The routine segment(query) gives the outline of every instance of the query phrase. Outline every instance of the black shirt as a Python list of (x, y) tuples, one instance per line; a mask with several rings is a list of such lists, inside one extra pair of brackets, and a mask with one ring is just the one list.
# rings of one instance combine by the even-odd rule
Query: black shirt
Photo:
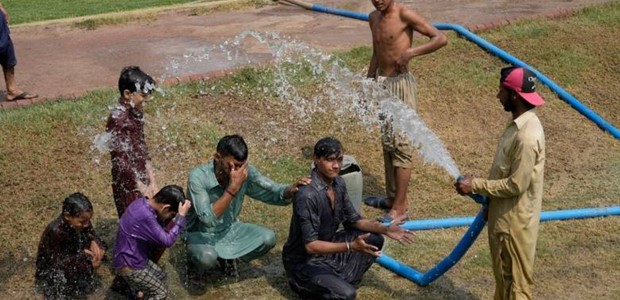
[[(332, 242), (340, 224), (344, 224), (345, 230), (351, 228), (361, 217), (354, 208), (348, 196), (344, 180), (341, 176), (336, 177), (332, 184), (335, 196), (335, 200), (334, 209), (332, 209), (330, 200), (327, 193), (327, 185), (314, 168), (311, 175), (312, 182), (308, 185), (299, 187), (299, 190), (295, 194), (293, 204), (293, 212), (290, 226), (288, 239), (283, 249), (283, 260), (287, 263), (303, 263), (309, 259), (309, 255), (305, 249), (305, 244), (318, 240)], [(321, 257), (315, 257), (315, 259), (321, 259)]]

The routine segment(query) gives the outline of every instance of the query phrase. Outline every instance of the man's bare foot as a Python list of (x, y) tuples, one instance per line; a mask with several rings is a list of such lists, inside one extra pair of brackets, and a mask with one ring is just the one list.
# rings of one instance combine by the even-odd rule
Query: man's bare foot
[(33, 99), (38, 97), (38, 95), (33, 93), (28, 93), (30, 92), (23, 91), (23, 92), (16, 94), (11, 94), (7, 92), (7, 94), (5, 100), (8, 101), (13, 101), (25, 99)]

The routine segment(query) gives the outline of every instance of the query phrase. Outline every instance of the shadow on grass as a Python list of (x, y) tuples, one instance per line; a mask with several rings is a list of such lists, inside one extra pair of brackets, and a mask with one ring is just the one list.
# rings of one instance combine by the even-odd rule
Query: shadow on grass
[(425, 287), (417, 286), (414, 282), (410, 281), (411, 288), (404, 292), (402, 290), (402, 285), (400, 290), (394, 289), (391, 287), (390, 278), (394, 277), (398, 277), (398, 275), (392, 275), (388, 278), (382, 276), (377, 272), (373, 272), (372, 270), (367, 272), (362, 283), (362, 285), (378, 290), (383, 290), (387, 295), (392, 295), (396, 298), (405, 299), (425, 299), (430, 300), (435, 299), (440, 300), (448, 300), (452, 299), (457, 300), (469, 300), (478, 299), (474, 295), (467, 291), (457, 287), (453, 283), (450, 279), (444, 276), (439, 278)]

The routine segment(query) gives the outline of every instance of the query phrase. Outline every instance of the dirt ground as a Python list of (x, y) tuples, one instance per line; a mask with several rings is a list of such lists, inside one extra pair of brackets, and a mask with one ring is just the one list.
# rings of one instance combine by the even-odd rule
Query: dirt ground
[[(296, 7), (275, 4), (260, 8), (229, 12), (221, 12), (205, 15), (194, 15), (188, 10), (162, 12), (155, 21), (120, 25), (103, 26), (93, 30), (77, 29), (67, 22), (53, 22), (46, 25), (25, 25), (12, 28), (12, 37), (16, 47), (18, 62), (16, 71), (18, 83), (23, 89), (38, 93), (41, 97), (35, 102), (62, 97), (79, 96), (90, 90), (115, 86), (121, 67), (128, 65), (138, 65), (151, 74), (159, 78), (202, 74), (231, 67), (224, 62), (216, 60), (196, 68), (183, 68), (170, 72), (170, 60), (183, 58), (184, 54), (197, 52), (206, 47), (216, 45), (233, 38), (243, 31), (276, 32), (307, 43), (316, 48), (329, 51), (369, 44), (370, 34), (366, 23), (358, 20), (309, 11)], [(415, 9), (431, 22), (445, 22), (462, 24), (471, 28), (477, 24), (490, 24), (522, 17), (548, 16), (590, 5), (611, 2), (607, 0), (552, 0), (546, 1), (526, 0), (402, 0), (409, 6)], [(373, 9), (370, 2), (323, 0), (314, 3), (368, 13)], [(0, 102), (0, 107), (5, 108), (32, 104), (25, 100), (18, 103)]]

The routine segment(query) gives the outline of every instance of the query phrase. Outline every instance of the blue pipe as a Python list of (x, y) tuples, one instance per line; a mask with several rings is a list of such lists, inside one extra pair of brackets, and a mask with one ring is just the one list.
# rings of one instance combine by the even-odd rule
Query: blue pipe
[[(543, 222), (573, 219), (595, 218), (620, 215), (620, 206), (610, 206), (612, 207), (593, 208), (547, 211), (541, 213), (540, 221)], [(448, 228), (469, 226), (474, 223), (475, 217), (456, 217), (458, 218), (428, 219), (404, 222), (401, 226), (406, 229), (417, 231), (439, 229), (444, 229)]]
[(346, 17), (364, 21), (368, 21), (369, 16), (367, 14), (359, 12), (351, 11), (335, 8), (330, 7), (316, 4), (312, 4), (311, 9), (311, 10), (330, 14), (338, 15)]
[(526, 68), (534, 72), (539, 80), (546, 85), (563, 100), (583, 115), (592, 121), (602, 130), (607, 131), (617, 139), (620, 139), (620, 131), (602, 118), (589, 108), (583, 104), (542, 73), (515, 57), (471, 32), (462, 26), (457, 24), (439, 23), (433, 23), (434, 26), (441, 30), (451, 30), (455, 31), (468, 40), (474, 43), (480, 47), (497, 56), (501, 59), (515, 66)]
[(486, 223), (483, 212), (484, 208), (482, 208), (474, 219), (472, 224), (459, 242), (449, 255), (447, 256), (434, 267), (425, 273), (422, 273), (409, 266), (402, 263), (384, 254), (377, 258), (376, 262), (382, 266), (395, 273), (412, 281), (421, 286), (425, 286), (432, 282), (449, 270), (452, 267), (460, 260), (475, 241), (484, 227)]
[[(411, 230), (423, 230), (454, 227), (471, 225), (468, 230), (450, 254), (446, 257), (434, 267), (425, 273), (423, 273), (384, 254), (383, 254), (375, 261), (382, 266), (395, 273), (412, 281), (421, 286), (425, 286), (432, 282), (445, 273), (461, 259), (479, 235), (486, 223), (483, 217), (483, 209), (481, 209), (475, 217), (454, 218), (429, 220), (411, 221), (404, 223), (401, 227)], [(615, 215), (620, 215), (620, 205), (615, 207), (595, 208), (553, 211), (541, 212), (541, 222), (571, 219), (577, 219), (603, 217)]]
[[(446, 23), (432, 23), (435, 27), (441, 30), (453, 30), (468, 40), (474, 43), (480, 47), (497, 56), (501, 59), (513, 65), (529, 69), (534, 72), (540, 81), (546, 85), (564, 101), (587, 118), (595, 123), (600, 129), (608, 132), (617, 139), (620, 139), (620, 131), (574, 97), (546, 76), (534, 68), (471, 32), (461, 25)], [(319, 12), (327, 13), (365, 21), (369, 20), (368, 14), (333, 8), (312, 3), (311, 10)]]

